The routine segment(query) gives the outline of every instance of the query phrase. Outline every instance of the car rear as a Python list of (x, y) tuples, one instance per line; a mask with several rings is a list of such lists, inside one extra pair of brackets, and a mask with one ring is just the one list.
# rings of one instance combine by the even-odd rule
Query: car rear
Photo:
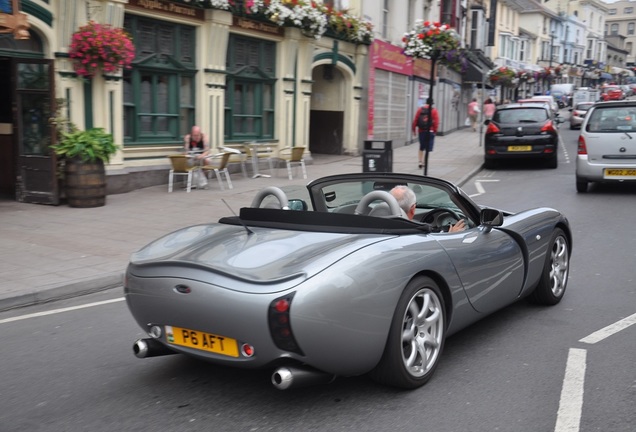
[(589, 182), (615, 182), (636, 181), (636, 102), (627, 101), (625, 102), (611, 102), (594, 104), (585, 117), (578, 142), (576, 165), (576, 187), (578, 192), (587, 192)]
[(608, 87), (604, 88), (601, 97), (603, 101), (619, 101), (624, 99), (625, 97), (623, 92), (621, 88), (616, 86), (612, 87)]
[(491, 169), (499, 160), (529, 158), (546, 160), (551, 168), (557, 168), (557, 152), (559, 137), (556, 123), (549, 110), (543, 104), (510, 104), (497, 109), (491, 121), (488, 121), (485, 137), (485, 166)]
[(594, 105), (594, 102), (581, 102), (576, 104), (572, 111), (570, 118), (570, 129), (580, 128), (583, 122), (584, 118), (590, 107)]

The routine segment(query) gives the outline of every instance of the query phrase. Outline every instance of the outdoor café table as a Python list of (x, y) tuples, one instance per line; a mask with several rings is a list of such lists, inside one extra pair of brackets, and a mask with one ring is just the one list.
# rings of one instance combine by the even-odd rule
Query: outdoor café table
[(271, 147), (270, 143), (249, 142), (245, 145), (249, 146), (251, 153), (253, 170), (254, 174), (253, 174), (252, 178), (264, 177), (268, 178), (272, 175), (262, 174), (259, 171), (259, 160), (258, 153), (260, 148)]

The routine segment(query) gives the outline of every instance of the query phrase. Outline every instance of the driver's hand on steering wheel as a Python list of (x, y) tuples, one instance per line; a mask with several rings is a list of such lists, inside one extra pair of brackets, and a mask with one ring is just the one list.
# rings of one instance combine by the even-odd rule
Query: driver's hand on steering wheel
[(464, 219), (460, 219), (458, 222), (453, 225), (450, 225), (448, 233), (449, 232), (457, 232), (465, 230), (466, 228), (465, 220)]

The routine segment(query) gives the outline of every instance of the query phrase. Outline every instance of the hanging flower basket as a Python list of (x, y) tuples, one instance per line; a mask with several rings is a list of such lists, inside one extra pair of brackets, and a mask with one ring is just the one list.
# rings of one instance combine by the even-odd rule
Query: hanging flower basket
[(502, 66), (491, 70), (488, 74), (488, 78), (492, 85), (496, 85), (509, 86), (515, 85), (518, 81), (517, 72), (512, 68), (506, 66)]
[(113, 73), (123, 68), (129, 68), (135, 56), (135, 48), (129, 35), (122, 29), (90, 21), (73, 34), (69, 51), (70, 58), (74, 60), (73, 64), (76, 73), (82, 77), (91, 78), (98, 72)]
[(457, 32), (446, 24), (417, 21), (414, 29), (403, 36), (404, 54), (411, 57), (426, 59), (434, 58), (438, 59), (446, 53), (459, 50), (460, 46), (460, 39)]

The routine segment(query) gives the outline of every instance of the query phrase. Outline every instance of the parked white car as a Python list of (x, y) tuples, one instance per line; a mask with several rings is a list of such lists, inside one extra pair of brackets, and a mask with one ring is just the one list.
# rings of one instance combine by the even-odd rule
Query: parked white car
[(629, 181), (636, 182), (636, 101), (613, 101), (611, 102), (602, 102), (594, 104), (585, 115), (579, 136), (576, 163), (576, 191), (582, 193), (587, 191), (589, 182), (622, 182)]
[(558, 103), (557, 102), (552, 95), (536, 95), (531, 97), (531, 99), (532, 99), (549, 102), (552, 108), (555, 113), (558, 113), (559, 109)]

